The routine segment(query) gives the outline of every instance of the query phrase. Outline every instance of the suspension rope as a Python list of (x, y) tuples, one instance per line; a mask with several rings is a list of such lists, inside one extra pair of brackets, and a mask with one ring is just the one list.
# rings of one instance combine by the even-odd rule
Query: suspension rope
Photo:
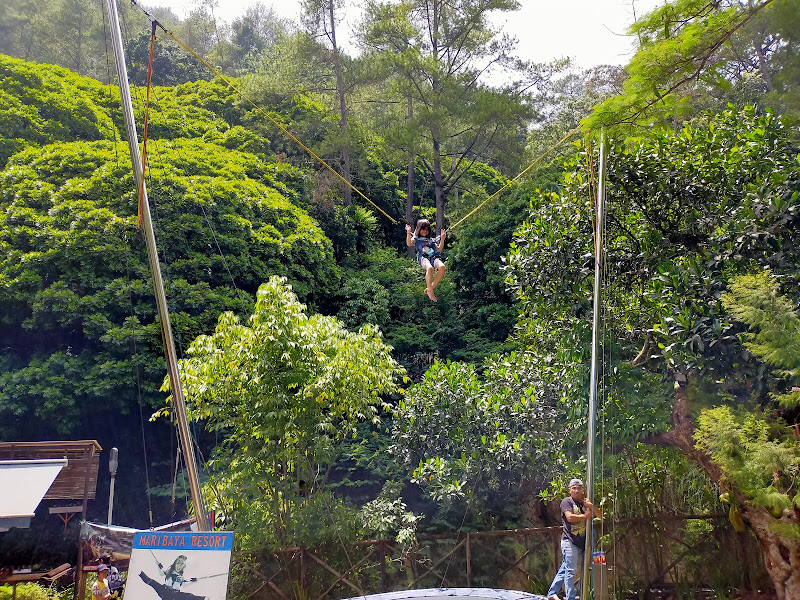
[(143, 136), (142, 156), (141, 161), (143, 170), (139, 192), (138, 227), (141, 229), (143, 223), (144, 209), (144, 196), (145, 178), (144, 169), (146, 169), (147, 148), (149, 117), (150, 97), (154, 52), (154, 47), (156, 35), (156, 22), (152, 21), (152, 26), (150, 44), (145, 107), (145, 114)]
[(581, 130), (581, 126), (578, 125), (547, 150), (541, 154), (527, 167), (515, 177), (498, 190), (488, 198), (450, 227), (449, 230), (454, 229), (491, 201), (507, 188), (515, 183), (553, 151), (558, 148), (571, 137)]
[[(145, 107), (144, 141), (142, 155), (142, 182), (139, 191), (139, 216), (138, 225), (141, 229), (143, 213), (143, 204), (145, 181), (150, 189), (156, 192), (155, 182), (152, 176), (152, 172), (148, 167), (149, 160), (146, 151), (148, 137), (147, 133), (149, 120), (150, 94), (152, 87), (151, 82), (152, 78), (156, 23), (152, 23), (151, 40), (146, 92)], [(173, 514), (175, 516), (175, 505), (177, 477), (181, 465), (184, 461), (180, 441), (175, 439), (177, 452), (171, 502)], [(158, 215), (158, 193), (153, 193), (153, 223), (154, 235), (158, 236), (160, 225)], [(164, 281), (166, 287), (170, 286), (169, 265), (166, 246), (162, 243), (160, 246), (165, 273)], [(176, 321), (175, 326), (179, 354), (182, 360), (184, 358), (179, 325)], [(132, 99), (136, 98), (138, 105), (142, 103), (138, 88), (134, 86), (132, 90)], [(200, 452), (196, 428), (192, 437), (193, 446)], [(127, 24), (123, 14), (121, 18), (121, 25), (124, 29), (128, 38)], [(184, 500), (188, 505), (188, 496), (185, 481), (183, 487)], [(207, 466), (203, 459), (201, 467)], [(174, 306), (170, 306), (170, 310), (174, 311)], [(202, 457), (202, 453), (198, 454)]]
[[(151, 487), (149, 472), (149, 463), (145, 430), (140, 358), (137, 343), (137, 320), (135, 312), (131, 271), (131, 264), (129, 240), (126, 236), (123, 240), (125, 252), (125, 262), (128, 298), (130, 309), (130, 313), (132, 356), (134, 363), (136, 378), (136, 390), (143, 454), (145, 481), (145, 491), (148, 507), (148, 516), (150, 527), (153, 528), (153, 513)], [(103, 18), (103, 26), (105, 45), (105, 52), (107, 72), (107, 81), (112, 81), (109, 57), (108, 37), (106, 33), (106, 4), (101, 0), (100, 5)], [(119, 145), (121, 141), (118, 136), (117, 127), (111, 126), (112, 140), (115, 157), (115, 167), (119, 167), (120, 163), (119, 152)]]
[(131, 0), (131, 4), (140, 9), (152, 23), (154, 28), (159, 27), (174, 41), (201, 63), (255, 109), (264, 116), (276, 127), (302, 148), (323, 166), (393, 223), (397, 225), (397, 221), (388, 214), (348, 181), (325, 161), (304, 144), (265, 110), (257, 104), (220, 71), (211, 65), (187, 44), (166, 28), (151, 15), (135, 0)]
[(136, 376), (137, 395), (143, 451), (146, 492), (148, 506), (148, 513), (151, 528), (153, 525), (153, 516), (150, 481), (149, 474), (149, 465), (145, 432), (140, 365), (139, 360), (139, 355), (136, 342), (137, 331), (136, 326), (137, 320), (135, 317), (132, 286), (130, 272), (130, 259), (127, 241), (126, 239), (125, 249), (126, 263), (126, 272), (128, 283), (128, 295), (131, 312), (131, 338), (132, 342)]

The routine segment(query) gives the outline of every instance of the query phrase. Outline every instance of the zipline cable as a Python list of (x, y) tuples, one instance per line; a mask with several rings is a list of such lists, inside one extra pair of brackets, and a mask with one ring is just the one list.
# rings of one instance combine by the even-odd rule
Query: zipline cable
[(173, 40), (199, 61), (216, 76), (220, 79), (255, 109), (264, 116), (275, 126), (302, 148), (323, 166), (393, 223), (397, 225), (397, 221), (356, 188), (326, 162), (305, 145), (266, 111), (252, 100), (240, 89), (235, 85), (220, 71), (211, 65), (187, 44), (166, 28), (146, 11), (136, 0), (131, 0), (131, 4), (139, 8), (152, 23), (154, 27), (158, 26)]
[[(211, 65), (187, 44), (166, 28), (135, 0), (131, 0), (131, 4), (140, 9), (152, 23), (153, 28), (159, 27), (173, 40), (208, 69), (255, 109), (323, 166), (393, 223), (397, 225), (397, 221), (393, 218), (348, 181), (325, 161), (304, 144), (265, 110), (257, 104), (220, 71)], [(503, 191), (515, 183), (552, 152), (581, 130), (581, 125), (578, 125), (547, 150), (541, 154), (519, 174), (449, 228), (451, 230), (458, 226), (491, 201)]]
[(527, 167), (515, 177), (498, 190), (483, 202), (454, 224), (449, 227), (448, 231), (454, 229), (492, 200), (507, 188), (515, 183), (553, 151), (559, 147), (572, 136), (581, 130), (581, 126), (578, 125), (547, 150), (541, 154)]

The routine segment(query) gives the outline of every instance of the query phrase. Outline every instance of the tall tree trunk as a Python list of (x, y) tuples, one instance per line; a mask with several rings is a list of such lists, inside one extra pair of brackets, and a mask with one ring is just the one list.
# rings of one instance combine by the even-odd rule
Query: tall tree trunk
[[(406, 220), (409, 225), (414, 226), (413, 213), (415, 186), (415, 155), (412, 150), (409, 155), (407, 182)], [(408, 116), (409, 122), (413, 117), (413, 105), (411, 96), (409, 93), (408, 102)]]
[[(800, 531), (800, 510), (784, 511), (780, 519), (776, 519), (763, 507), (749, 504), (746, 498), (739, 496), (739, 510), (745, 523), (751, 528), (762, 551), (766, 568), (775, 586), (779, 600), (800, 600), (800, 539), (795, 532)], [(651, 441), (660, 444), (676, 446), (702, 467), (713, 481), (719, 485), (722, 475), (721, 470), (713, 463), (708, 455), (695, 448), (693, 436), (696, 427), (690, 412), (690, 402), (685, 384), (676, 383), (673, 410), (673, 429), (669, 432), (654, 437)], [(776, 531), (775, 524), (779, 524), (783, 527)], [(790, 532), (782, 535), (779, 530)]]
[(445, 198), (440, 149), (440, 139), (435, 135), (433, 139), (433, 172), (435, 191), (436, 221), (436, 231), (431, 234), (438, 235), (441, 230), (445, 226), (444, 213)]
[[(350, 143), (348, 135), (348, 127), (344, 83), (340, 57), (336, 39), (334, 12), (334, 1), (330, 0), (328, 4), (330, 24), (330, 38), (332, 46), (332, 59), (336, 79), (337, 93), (339, 102), (340, 120), (340, 126), (342, 137), (342, 141), (340, 149), (340, 155), (342, 175), (349, 185), (351, 182), (351, 162)], [(347, 184), (344, 189), (344, 202), (346, 206), (352, 204), (352, 188)]]
[(755, 44), (761, 77), (765, 84), (767, 93), (772, 92), (774, 88), (772, 73), (771, 68), (767, 61), (764, 48), (760, 42), (756, 40)]
[[(433, 171), (435, 194), (436, 218), (436, 231), (431, 232), (435, 237), (445, 225), (444, 216), (445, 195), (441, 161), (441, 131), (435, 124), (432, 128), (433, 160)], [(432, 19), (430, 23), (431, 51), (434, 61), (438, 62), (439, 58), (438, 49), (440, 9), (440, 0), (433, 0), (432, 5)], [(440, 92), (440, 82), (435, 76), (431, 83), (434, 98), (437, 98)]]
[[(412, 228), (415, 226), (413, 210), (414, 205), (415, 183), (415, 155), (412, 150), (409, 154), (407, 181), (406, 219), (406, 221)], [(409, 95), (408, 102), (408, 117), (410, 121), (413, 117), (413, 107), (411, 94)], [(415, 258), (415, 248), (412, 246), (407, 246), (407, 253), (410, 258)]]
[(764, 556), (764, 562), (767, 570), (775, 586), (779, 600), (800, 600), (800, 537), (788, 535), (781, 535), (775, 531), (775, 525), (780, 524), (784, 529), (794, 528), (796, 533), (800, 524), (800, 516), (797, 509), (792, 513), (786, 510), (780, 519), (775, 519), (765, 508), (746, 504), (741, 505), (740, 511), (744, 520), (752, 529)]

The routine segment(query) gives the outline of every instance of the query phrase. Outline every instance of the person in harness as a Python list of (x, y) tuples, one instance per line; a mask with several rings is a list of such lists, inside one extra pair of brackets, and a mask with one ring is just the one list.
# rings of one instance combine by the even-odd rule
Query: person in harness
[(426, 288), (425, 293), (433, 302), (438, 301), (433, 291), (445, 275), (446, 267), (440, 255), (446, 238), (446, 230), (442, 229), (440, 235), (436, 237), (431, 237), (431, 227), (428, 219), (419, 219), (413, 234), (411, 226), (406, 224), (406, 242), (408, 247), (415, 246), (417, 261), (426, 272)]

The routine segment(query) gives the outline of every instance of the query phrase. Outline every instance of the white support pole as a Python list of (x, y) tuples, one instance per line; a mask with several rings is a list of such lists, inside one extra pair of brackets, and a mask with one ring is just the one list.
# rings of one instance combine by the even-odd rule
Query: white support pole
[[(595, 451), (598, 375), (598, 355), (600, 347), (599, 337), (602, 272), (604, 242), (603, 238), (605, 217), (606, 173), (606, 148), (604, 132), (601, 132), (600, 149), (600, 160), (597, 191), (595, 246), (595, 270), (591, 362), (588, 420), (586, 497), (594, 503), (594, 458)], [(587, 522), (583, 566), (582, 588), (580, 598), (584, 600), (589, 598), (589, 568), (592, 563), (593, 537), (593, 526), (592, 521)]]
[(200, 531), (208, 531), (209, 527), (201, 490), (193, 441), (189, 429), (187, 412), (178, 369), (174, 342), (166, 297), (161, 272), (145, 183), (143, 179), (143, 167), (139, 153), (139, 147), (129, 86), (118, 14), (115, 0), (106, 0), (109, 15), (111, 35), (113, 42), (118, 78), (135, 183), (142, 196), (143, 229), (151, 272), (168, 367), (174, 408), (177, 418), (178, 427), (197, 524)]
[(118, 465), (118, 449), (114, 446), (110, 451), (109, 463), (110, 483), (109, 497), (107, 522), (108, 526), (112, 526), (113, 509), (114, 499), (115, 481)]

